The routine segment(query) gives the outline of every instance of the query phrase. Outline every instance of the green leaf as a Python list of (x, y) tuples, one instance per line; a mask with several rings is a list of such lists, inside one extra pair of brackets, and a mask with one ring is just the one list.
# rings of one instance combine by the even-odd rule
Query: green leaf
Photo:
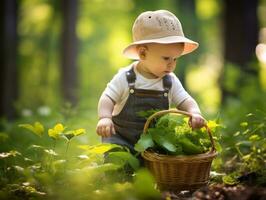
[(236, 137), (240, 135), (240, 131), (236, 131), (238, 132), (234, 133), (235, 138)]
[(255, 142), (253, 141), (258, 141), (262, 138), (258, 135), (257, 134), (253, 135), (249, 137), (249, 141)]
[(144, 133), (146, 134), (142, 134), (140, 138), (136, 144), (135, 145), (134, 149), (138, 152), (142, 152), (146, 150), (147, 148), (155, 146), (154, 145), (154, 143), (152, 139), (151, 134), (148, 134)]
[(67, 140), (71, 140), (75, 135), (74, 135), (73, 131), (68, 131), (68, 132), (63, 134)]
[(71, 140), (73, 137), (78, 136), (85, 133), (86, 132), (85, 129), (75, 129), (77, 130), (72, 130), (65, 133), (63, 133), (65, 137), (69, 140)]
[(229, 175), (223, 176), (222, 179), (224, 184), (229, 185), (235, 185), (239, 183), (239, 180), (238, 182), (237, 178), (235, 174), (231, 174)]
[(28, 124), (19, 124), (19, 128), (20, 127), (24, 128), (37, 135), (40, 137), (42, 136), (44, 132), (44, 128), (42, 124), (39, 122), (35, 122), (34, 125)]
[(157, 123), (156, 122), (156, 127), (161, 128), (174, 129), (179, 126), (181, 126), (184, 122), (184, 117), (179, 115), (171, 114), (173, 115), (169, 114), (166, 114), (168, 115), (165, 115), (160, 118), (159, 119)]
[(142, 169), (138, 171), (137, 171), (133, 184), (134, 190), (136, 193), (138, 197), (138, 199), (161, 199), (161, 196), (159, 191), (155, 189), (154, 184), (155, 186), (155, 181), (153, 177), (149, 172), (147, 169)]
[(247, 127), (248, 126), (248, 122), (243, 122), (239, 124), (241, 125), (239, 126), (243, 127)]
[(252, 145), (250, 141), (241, 141), (237, 143), (236, 142), (236, 146), (245, 147), (251, 147), (251, 145)]
[(102, 144), (90, 145), (79, 145), (78, 147), (84, 150), (86, 150), (86, 153), (89, 154), (103, 154), (111, 150), (114, 150), (125, 151), (125, 148), (123, 146), (115, 144), (103, 143)]
[(139, 163), (138, 159), (131, 154), (132, 153), (126, 152), (109, 152), (106, 157), (106, 161), (109, 162), (119, 165), (123, 166), (128, 163), (134, 170), (137, 170), (139, 167)]
[(156, 143), (157, 144), (161, 147), (170, 152), (176, 152), (177, 150), (174, 143), (174, 135), (169, 134), (165, 133), (165, 130), (161, 128), (156, 128), (158, 129), (150, 129), (148, 130), (148, 134), (151, 134), (153, 139)]
[(39, 122), (35, 122), (34, 124), (34, 128), (37, 135), (42, 136), (44, 133), (44, 129), (43, 125)]
[(77, 129), (73, 131), (73, 134), (76, 136), (83, 134), (87, 133), (86, 132), (86, 130), (82, 128), (81, 129)]
[(204, 150), (201, 146), (197, 145), (196, 145), (187, 138), (185, 137), (181, 138), (180, 138), (179, 142), (182, 144), (182, 148), (183, 152), (187, 155), (199, 154), (204, 152)]

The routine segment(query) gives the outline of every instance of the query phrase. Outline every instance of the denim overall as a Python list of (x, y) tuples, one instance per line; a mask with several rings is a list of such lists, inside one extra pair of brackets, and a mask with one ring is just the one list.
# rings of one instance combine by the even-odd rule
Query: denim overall
[(143, 131), (144, 126), (146, 119), (138, 114), (141, 111), (145, 111), (153, 109), (157, 109), (160, 110), (169, 109), (169, 105), (168, 94), (172, 86), (171, 77), (167, 75), (163, 77), (163, 86), (164, 90), (162, 91), (153, 90), (137, 89), (135, 87), (136, 74), (135, 73), (133, 67), (128, 71), (126, 72), (126, 76), (129, 88), (129, 96), (121, 112), (117, 115), (112, 117), (116, 134), (111, 136), (112, 137), (104, 138), (101, 140), (106, 143), (113, 143), (125, 146), (129, 148), (131, 152), (135, 153), (134, 146), (140, 137)]

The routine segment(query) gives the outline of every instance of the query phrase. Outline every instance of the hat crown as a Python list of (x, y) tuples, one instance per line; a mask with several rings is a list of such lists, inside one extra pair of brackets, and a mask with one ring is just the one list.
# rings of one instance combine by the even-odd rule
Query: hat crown
[(176, 16), (170, 12), (165, 10), (160, 10), (156, 11), (148, 11), (143, 13), (138, 16), (133, 25), (132, 32), (133, 36), (133, 40), (134, 42), (142, 40), (146, 40), (162, 38), (170, 36), (179, 36), (184, 37), (184, 32), (183, 34), (182, 26), (180, 22)]

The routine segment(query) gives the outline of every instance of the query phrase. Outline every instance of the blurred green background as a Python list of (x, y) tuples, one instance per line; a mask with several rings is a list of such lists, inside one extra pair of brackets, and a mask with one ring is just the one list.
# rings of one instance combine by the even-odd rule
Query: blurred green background
[[(122, 49), (131, 42), (131, 28), (135, 19), (141, 12), (149, 10), (166, 9), (174, 13), (181, 21), (186, 36), (200, 43), (199, 49), (192, 53), (179, 59), (175, 73), (183, 83), (185, 87), (198, 102), (204, 115), (208, 118), (227, 113), (225, 120), (233, 122), (234, 116), (260, 109), (265, 109), (266, 67), (266, 1), (216, 0), (122, 0), (72, 0), (61, 1), (47, 0), (26, 0), (18, 1), (1, 1), (1, 37), (2, 41), (1, 50), (1, 119), (13, 119), (31, 122), (35, 119), (44, 120), (52, 118), (50, 125), (62, 121), (74, 128), (85, 127), (89, 135), (91, 144), (99, 140), (95, 133), (95, 128), (97, 121), (97, 103), (102, 91), (118, 69), (132, 62), (122, 56)], [(82, 139), (87, 142), (88, 135)]]

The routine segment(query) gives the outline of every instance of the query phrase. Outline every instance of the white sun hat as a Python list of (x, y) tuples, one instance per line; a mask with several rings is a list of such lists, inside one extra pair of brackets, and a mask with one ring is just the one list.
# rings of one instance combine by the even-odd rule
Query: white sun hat
[(166, 10), (159, 10), (155, 11), (147, 11), (140, 14), (135, 21), (132, 28), (133, 42), (123, 50), (123, 54), (127, 57), (133, 59), (139, 59), (136, 49), (136, 47), (140, 44), (156, 43), (163, 44), (180, 43), (184, 43), (184, 49), (181, 55), (190, 53), (196, 49), (199, 45), (198, 43), (187, 38), (184, 35), (181, 24), (177, 17), (172, 13)]

